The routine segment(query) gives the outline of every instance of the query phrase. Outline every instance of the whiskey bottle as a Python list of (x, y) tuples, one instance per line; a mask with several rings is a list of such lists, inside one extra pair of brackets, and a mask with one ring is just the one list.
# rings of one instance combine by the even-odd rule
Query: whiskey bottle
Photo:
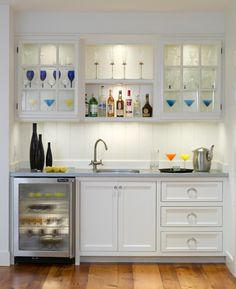
[(132, 103), (131, 90), (129, 90), (127, 91), (126, 106), (126, 117), (133, 117), (133, 110)]
[(93, 94), (92, 95), (92, 96), (89, 101), (89, 116), (92, 117), (97, 117), (98, 115), (98, 102), (96, 98), (95, 98)]
[(142, 116), (145, 117), (152, 117), (152, 107), (149, 102), (149, 94), (146, 94), (146, 102), (142, 109)]
[(119, 117), (124, 117), (124, 102), (122, 98), (122, 91), (120, 90), (119, 92), (118, 99), (116, 103), (116, 116)]
[(99, 97), (98, 110), (98, 116), (101, 117), (106, 117), (106, 101), (103, 90), (104, 88), (104, 86), (101, 86), (101, 92)]
[(109, 96), (107, 100), (107, 117), (114, 117), (114, 99), (112, 95), (112, 90), (109, 90)]

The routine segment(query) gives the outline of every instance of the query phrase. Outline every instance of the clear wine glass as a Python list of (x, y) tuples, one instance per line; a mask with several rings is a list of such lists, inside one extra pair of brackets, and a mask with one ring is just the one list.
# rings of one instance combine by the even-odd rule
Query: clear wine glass
[(44, 82), (47, 76), (47, 74), (46, 70), (41, 70), (40, 73), (40, 79), (42, 82), (42, 88), (44, 88)]
[(72, 89), (72, 83), (75, 77), (75, 71), (73, 70), (69, 70), (68, 73), (68, 78), (70, 81), (70, 86)]
[(166, 156), (167, 158), (170, 162), (170, 168), (173, 168), (172, 164), (172, 160), (175, 158), (176, 154), (174, 153), (166, 153)]
[(27, 71), (26, 72), (26, 76), (29, 81), (29, 86), (31, 89), (31, 81), (33, 80), (34, 76), (34, 71), (33, 70), (29, 70)]

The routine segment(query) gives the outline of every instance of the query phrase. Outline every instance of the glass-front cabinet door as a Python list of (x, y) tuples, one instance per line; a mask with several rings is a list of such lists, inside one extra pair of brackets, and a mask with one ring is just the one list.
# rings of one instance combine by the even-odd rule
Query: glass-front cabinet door
[(167, 43), (163, 45), (163, 76), (161, 97), (162, 103), (163, 118), (191, 118), (195, 119), (219, 117), (222, 108), (221, 103), (220, 71), (221, 65), (221, 46), (219, 42), (209, 43), (198, 43)]
[(76, 118), (78, 113), (77, 88), (77, 73), (76, 44), (72, 42), (63, 42), (59, 43), (47, 42), (26, 42), (20, 41), (17, 46), (18, 56), (18, 85), (17, 106), (16, 106), (18, 117), (25, 119), (57, 119)]

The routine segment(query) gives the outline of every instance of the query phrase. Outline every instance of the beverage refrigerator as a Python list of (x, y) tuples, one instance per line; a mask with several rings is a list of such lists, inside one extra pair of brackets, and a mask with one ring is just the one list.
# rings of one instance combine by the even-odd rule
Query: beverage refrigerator
[(64, 260), (67, 259), (74, 260), (74, 233), (75, 189), (75, 178), (41, 178), (37, 177), (35, 178), (14, 178), (13, 205), (13, 250), (15, 262), (23, 257), (31, 257), (32, 260), (60, 258)]

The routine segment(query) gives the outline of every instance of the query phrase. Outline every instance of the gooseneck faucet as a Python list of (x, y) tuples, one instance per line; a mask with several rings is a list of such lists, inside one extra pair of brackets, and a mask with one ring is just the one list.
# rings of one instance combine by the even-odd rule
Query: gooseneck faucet
[(95, 171), (97, 171), (97, 166), (99, 165), (103, 165), (102, 160), (98, 161), (97, 158), (97, 146), (99, 142), (102, 142), (104, 144), (105, 148), (105, 150), (109, 150), (108, 149), (107, 145), (104, 140), (100, 139), (99, 139), (95, 142), (94, 149), (94, 160), (91, 160), (91, 162), (92, 163), (88, 164), (93, 166), (93, 171), (97, 172)]

